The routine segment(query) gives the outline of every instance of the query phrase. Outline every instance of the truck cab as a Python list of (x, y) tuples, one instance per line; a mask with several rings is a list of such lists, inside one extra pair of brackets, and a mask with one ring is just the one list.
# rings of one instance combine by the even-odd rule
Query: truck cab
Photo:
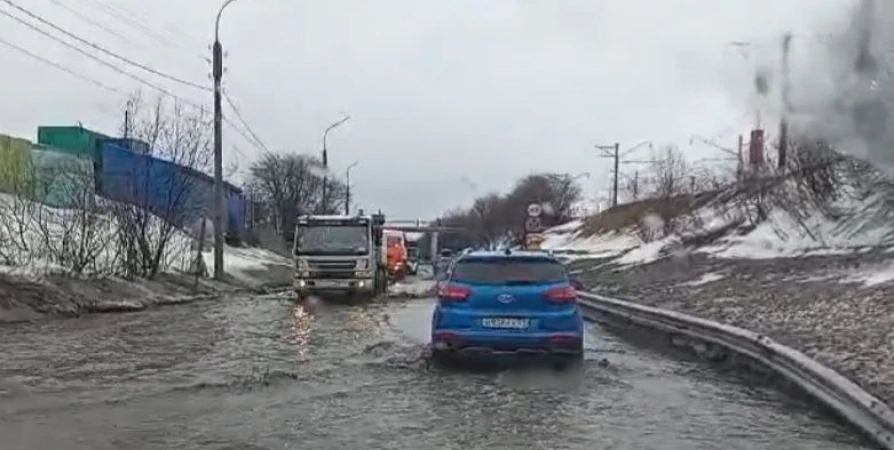
[(385, 260), (381, 250), (383, 215), (364, 216), (308, 215), (298, 217), (293, 244), (293, 252), (295, 264), (294, 289), (299, 298), (309, 295), (340, 295), (373, 297), (384, 292), (386, 287)]

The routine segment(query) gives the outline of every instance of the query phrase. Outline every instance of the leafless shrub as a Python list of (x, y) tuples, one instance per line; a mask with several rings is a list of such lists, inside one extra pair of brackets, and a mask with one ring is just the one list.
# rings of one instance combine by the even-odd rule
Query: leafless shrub
[[(203, 217), (208, 206), (208, 194), (201, 191), (196, 178), (172, 169), (171, 174), (164, 179), (149, 180), (149, 176), (142, 177), (144, 198), (135, 199), (137, 204), (116, 204), (110, 208), (120, 228), (116, 246), (121, 259), (121, 275), (153, 278), (162, 270), (170, 266), (176, 258), (182, 258), (188, 244), (174, 242), (177, 232)], [(211, 156), (211, 123), (209, 115), (203, 110), (196, 110), (178, 101), (171, 101), (161, 97), (152, 102), (146, 102), (138, 92), (128, 100), (125, 107), (130, 118), (125, 136), (147, 142), (150, 156), (199, 172), (208, 169)], [(161, 193), (150, 191), (157, 188)]]
[(672, 146), (664, 146), (653, 159), (652, 164), (652, 172), (651, 176), (654, 181), (651, 187), (650, 198), (667, 199), (689, 192), (692, 183), (690, 176), (689, 164), (685, 157), (680, 150)]
[(109, 274), (115, 271), (115, 259), (109, 252), (115, 229), (113, 219), (98, 208), (94, 191), (92, 161), (59, 155), (55, 162), (46, 163), (34, 168), (36, 182), (34, 196), (35, 202), (47, 202), (60, 208), (42, 206), (33, 208), (33, 223), (43, 260), (65, 268), (72, 275), (94, 274)]
[(6, 266), (22, 266), (30, 264), (33, 258), (32, 244), (29, 238), (29, 233), (33, 228), (34, 204), (30, 199), (30, 179), (25, 176), (23, 169), (8, 175), (13, 176), (15, 189), (11, 194), (0, 197), (0, 223), (0, 260)]

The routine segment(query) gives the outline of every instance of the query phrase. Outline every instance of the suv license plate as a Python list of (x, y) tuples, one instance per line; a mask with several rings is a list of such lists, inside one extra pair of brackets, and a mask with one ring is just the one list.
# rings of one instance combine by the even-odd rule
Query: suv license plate
[(521, 329), (527, 328), (529, 323), (529, 319), (509, 318), (483, 318), (481, 322), (482, 326), (488, 328), (498, 328)]

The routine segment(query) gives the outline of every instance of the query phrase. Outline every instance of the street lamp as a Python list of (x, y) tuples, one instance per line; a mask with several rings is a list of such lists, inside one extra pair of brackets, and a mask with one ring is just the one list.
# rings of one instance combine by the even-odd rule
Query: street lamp
[(346, 170), (346, 181), (345, 204), (345, 216), (350, 215), (351, 190), (350, 174), (352, 169), (357, 166), (358, 162), (354, 162), (348, 166)]
[(328, 158), (327, 139), (329, 132), (347, 122), (352, 116), (346, 115), (345, 117), (331, 124), (324, 130), (323, 137), (322, 161), (324, 170), (324, 175), (322, 189), (322, 205), (325, 209), (327, 202), (328, 164)]
[(224, 235), (224, 202), (222, 156), (222, 122), (221, 99), (221, 82), (223, 70), (222, 57), (223, 53), (221, 44), (219, 40), (219, 29), (222, 12), (236, 0), (226, 0), (219, 9), (215, 22), (215, 39), (212, 47), (214, 111), (214, 227), (214, 278), (220, 280), (224, 275), (224, 259), (223, 255)]

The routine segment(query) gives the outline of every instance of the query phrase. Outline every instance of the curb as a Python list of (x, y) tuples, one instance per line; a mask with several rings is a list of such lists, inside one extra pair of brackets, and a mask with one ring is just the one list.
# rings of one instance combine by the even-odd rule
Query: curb
[(678, 334), (724, 347), (733, 352), (745, 355), (763, 364), (779, 375), (802, 388), (811, 396), (830, 408), (851, 424), (865, 433), (885, 450), (894, 450), (894, 412), (882, 401), (867, 392), (847, 378), (798, 351), (776, 342), (765, 336), (740, 328), (672, 311), (640, 305), (592, 293), (579, 292), (581, 309), (621, 318), (636, 324)]

